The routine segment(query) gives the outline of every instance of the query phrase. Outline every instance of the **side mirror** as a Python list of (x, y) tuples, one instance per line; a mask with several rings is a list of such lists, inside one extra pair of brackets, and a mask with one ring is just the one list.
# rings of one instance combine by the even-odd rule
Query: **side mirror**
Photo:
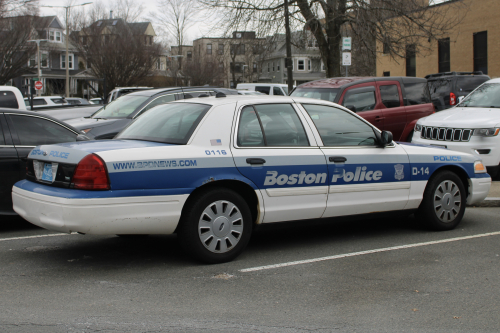
[(389, 131), (382, 131), (380, 139), (381, 146), (385, 146), (384, 147), (392, 143), (393, 139), (393, 134)]
[(77, 135), (76, 139), (77, 143), (79, 141), (88, 141), (91, 139), (86, 136), (82, 134), (78, 134), (80, 135)]
[(346, 105), (345, 107), (354, 112), (356, 112), (356, 107), (353, 105)]

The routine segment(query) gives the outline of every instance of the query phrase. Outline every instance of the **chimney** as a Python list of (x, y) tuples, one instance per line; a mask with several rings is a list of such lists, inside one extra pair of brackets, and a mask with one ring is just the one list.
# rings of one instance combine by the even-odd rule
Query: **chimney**
[(113, 10), (110, 10), (110, 17), (108, 18), (113, 19)]

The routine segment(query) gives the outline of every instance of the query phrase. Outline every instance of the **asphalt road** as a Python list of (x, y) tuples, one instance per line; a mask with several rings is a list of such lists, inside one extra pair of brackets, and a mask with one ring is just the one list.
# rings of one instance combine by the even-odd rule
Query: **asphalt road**
[(179, 251), (176, 236), (154, 236), (132, 239), (109, 236), (58, 235), (32, 226), (18, 218), (2, 219), (0, 226), (0, 332), (313, 332), (500, 332), (500, 208), (468, 208), (459, 229), (447, 232), (430, 232), (420, 228), (413, 218), (328, 224), (297, 223), (263, 228), (255, 233), (247, 250), (234, 262), (218, 265), (201, 265), (191, 260)]

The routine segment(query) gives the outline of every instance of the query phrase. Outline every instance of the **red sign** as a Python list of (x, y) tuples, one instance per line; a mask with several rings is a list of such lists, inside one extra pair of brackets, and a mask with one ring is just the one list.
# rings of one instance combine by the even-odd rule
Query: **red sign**
[(43, 87), (43, 83), (40, 81), (36, 81), (35, 84), (35, 89), (37, 90), (41, 90)]

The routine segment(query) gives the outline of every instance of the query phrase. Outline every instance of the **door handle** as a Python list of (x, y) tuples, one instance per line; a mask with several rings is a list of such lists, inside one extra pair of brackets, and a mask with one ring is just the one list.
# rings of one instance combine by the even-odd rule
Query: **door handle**
[(331, 156), (333, 157), (329, 157), (329, 161), (331, 162), (338, 163), (342, 163), (346, 162), (347, 159), (345, 157), (337, 156)]
[(263, 164), (267, 162), (264, 159), (260, 158), (247, 158), (246, 161), (249, 164), (253, 165), (258, 164)]
[(377, 116), (375, 118), (376, 121), (380, 121), (384, 119), (385, 119), (385, 117)]

